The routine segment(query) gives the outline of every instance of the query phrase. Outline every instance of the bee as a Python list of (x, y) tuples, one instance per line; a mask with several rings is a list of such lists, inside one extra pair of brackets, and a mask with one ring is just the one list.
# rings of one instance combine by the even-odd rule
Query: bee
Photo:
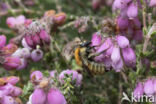
[(101, 53), (91, 54), (93, 48), (95, 48), (90, 46), (91, 42), (86, 42), (82, 44), (81, 44), (76, 48), (74, 53), (76, 62), (78, 65), (88, 70), (90, 72), (88, 73), (95, 74), (99, 74), (97, 75), (102, 74), (104, 74), (106, 71), (105, 65), (100, 63), (95, 62), (93, 59), (94, 57), (100, 55), (102, 52)]

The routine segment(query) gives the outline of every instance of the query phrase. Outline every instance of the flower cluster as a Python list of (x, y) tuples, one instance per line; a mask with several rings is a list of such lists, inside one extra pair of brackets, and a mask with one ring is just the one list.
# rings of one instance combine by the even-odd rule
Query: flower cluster
[(118, 9), (120, 10), (120, 14), (117, 18), (116, 20), (117, 28), (117, 32), (123, 35), (126, 35), (128, 38), (133, 39), (137, 41), (141, 41), (143, 37), (143, 35), (141, 27), (141, 22), (139, 21), (138, 14), (138, 5), (140, 4), (139, 0), (138, 2), (135, 2), (131, 0), (115, 0), (113, 4), (113, 8), (114, 10)]
[(102, 37), (102, 35), (101, 34), (97, 32), (98, 33), (94, 33), (91, 42), (92, 40), (92, 44), (91, 45), (95, 47), (95, 53), (101, 53), (100, 55), (95, 57), (95, 60), (98, 62), (104, 63), (109, 70), (111, 67), (111, 65), (116, 72), (122, 71), (120, 70), (123, 68), (124, 64), (124, 62), (126, 66), (131, 67), (135, 67), (136, 61), (136, 56), (134, 51), (130, 46), (129, 40), (124, 36), (120, 35), (118, 35), (114, 37)]
[(22, 89), (18, 87), (15, 86), (15, 85), (19, 80), (19, 78), (14, 76), (12, 76), (8, 77), (0, 78), (0, 103), (3, 104), (22, 104), (22, 102), (19, 97), (22, 93)]
[(72, 75), (72, 80), (75, 81), (76, 79), (76, 85), (79, 86), (80, 86), (82, 78), (82, 75), (77, 72), (73, 70), (64, 70), (66, 71), (62, 71), (58, 77), (58, 79), (57, 76), (56, 76), (57, 72), (56, 71), (52, 71), (49, 73), (50, 75), (48, 78), (43, 76), (42, 72), (38, 71), (35, 71), (31, 74), (30, 79), (31, 77), (31, 81), (34, 85), (35, 90), (34, 91), (31, 96), (30, 95), (29, 102), (26, 104), (46, 104), (44, 103), (49, 104), (66, 104), (66, 101), (63, 95), (59, 89), (54, 86), (54, 83), (53, 78), (55, 78), (55, 77), (59, 80), (61, 84), (65, 84), (64, 83), (65, 74), (70, 75)]
[(41, 50), (38, 48), (33, 50), (28, 46), (24, 40), (22, 41), (24, 48), (18, 48), (18, 46), (12, 43), (8, 43), (10, 44), (6, 45), (6, 36), (4, 35), (0, 35), (0, 52), (1, 52), (0, 54), (1, 58), (0, 62), (6, 70), (10, 70), (15, 69), (20, 70), (26, 68), (28, 61), (30, 58), (35, 62), (36, 62), (42, 59), (43, 58), (43, 54), (42, 50)]
[(151, 96), (155, 95), (153, 96), (155, 96), (156, 90), (156, 79), (154, 78), (149, 78), (143, 82), (138, 82), (138, 85), (137, 83), (135, 90), (134, 88), (134, 92), (133, 92), (135, 97), (138, 99), (144, 94), (145, 94), (150, 97)]

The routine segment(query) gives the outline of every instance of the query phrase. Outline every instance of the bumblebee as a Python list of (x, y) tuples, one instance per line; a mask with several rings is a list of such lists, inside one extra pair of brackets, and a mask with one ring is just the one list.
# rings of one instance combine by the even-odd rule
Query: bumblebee
[(91, 54), (92, 50), (93, 48), (95, 48), (90, 46), (91, 42), (86, 42), (80, 45), (76, 48), (74, 53), (76, 62), (77, 64), (85, 69), (86, 69), (92, 74), (103, 74), (107, 71), (104, 69), (106, 69), (104, 64), (102, 64), (98, 63), (93, 60), (94, 57), (99, 55), (103, 52), (95, 54)]

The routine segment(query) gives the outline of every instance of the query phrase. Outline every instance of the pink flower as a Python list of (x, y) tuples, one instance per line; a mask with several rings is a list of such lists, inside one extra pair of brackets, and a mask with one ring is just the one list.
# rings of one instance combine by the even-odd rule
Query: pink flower
[(9, 43), (9, 44), (2, 48), (2, 50), (4, 54), (4, 55), (8, 56), (12, 54), (18, 49), (17, 45), (13, 44), (14, 43)]
[(100, 5), (100, 0), (92, 0), (92, 8), (95, 10), (99, 9), (101, 4)]
[(140, 82), (139, 82), (136, 87), (133, 93), (135, 97), (136, 98), (138, 99), (143, 95), (144, 91), (144, 87), (142, 83)]
[(16, 19), (13, 17), (8, 17), (6, 21), (6, 23), (10, 28), (14, 28), (16, 23)]
[(25, 17), (22, 15), (19, 16), (15, 18), (16, 17), (8, 17), (6, 21), (6, 22), (10, 28), (15, 28), (15, 26), (22, 24), (24, 24), (25, 20)]
[(137, 4), (131, 3), (128, 8), (127, 13), (127, 17), (128, 15), (129, 19), (133, 19), (133, 18), (137, 17), (138, 13), (138, 7), (135, 5)]
[(119, 16), (117, 19), (117, 25), (121, 31), (122, 30), (127, 29), (129, 24), (128, 18), (126, 18)]
[(37, 88), (39, 89), (35, 89), (32, 95), (32, 104), (45, 104), (46, 102), (46, 94), (43, 89)]
[(6, 42), (6, 36), (4, 35), (0, 35), (0, 48), (3, 48), (5, 46)]
[(150, 0), (150, 2), (149, 6), (152, 7), (156, 6), (156, 0)]
[[(62, 93), (57, 89), (50, 89), (49, 93), (48, 91), (47, 100), (48, 104), (67, 104), (66, 100)], [(38, 102), (38, 104), (39, 104), (39, 103)]]
[(32, 48), (36, 48), (31, 35), (26, 35), (25, 38), (27, 45)]
[(132, 48), (125, 48), (123, 49), (122, 50), (123, 59), (124, 59), (126, 65), (130, 67), (134, 67), (136, 63), (136, 57), (135, 53)]
[(144, 91), (147, 96), (149, 96), (153, 95), (154, 91), (153, 84), (153, 80), (152, 79), (148, 79), (144, 84)]
[(116, 37), (117, 41), (117, 42), (120, 48), (125, 48), (129, 46), (129, 40), (124, 36), (117, 35), (119, 36)]
[(141, 42), (143, 39), (143, 34), (142, 30), (135, 30), (133, 36), (134, 40), (139, 41), (137, 42)]
[(13, 76), (9, 76), (11, 77), (7, 77), (6, 82), (11, 84), (14, 85), (19, 81), (19, 77)]
[(33, 82), (37, 82), (41, 80), (42, 80), (43, 76), (42, 72), (38, 71), (33, 71), (35, 72), (31, 73), (30, 78)]
[(116, 9), (125, 9), (127, 7), (127, 3), (128, 3), (132, 0), (115, 0), (113, 4), (113, 8)]
[(4, 62), (3, 66), (6, 70), (10, 70), (18, 68), (21, 64), (21, 62), (20, 58), (16, 57), (6, 57), (5, 60), (5, 64)]
[(107, 38), (102, 45), (98, 48), (97, 52), (102, 52), (107, 49), (112, 45), (112, 42), (110, 38)]
[(111, 59), (113, 63), (118, 63), (116, 62), (120, 61), (121, 58), (120, 51), (119, 47), (114, 47), (111, 55)]
[(50, 43), (50, 36), (45, 30), (41, 30), (39, 34), (40, 38), (47, 43)]
[(40, 38), (38, 34), (36, 34), (32, 36), (33, 43), (36, 45), (40, 45), (41, 43), (41, 42)]
[(31, 57), (34, 62), (40, 61), (43, 57), (43, 51), (39, 49), (35, 49), (37, 50), (33, 50), (31, 54)]
[[(91, 46), (96, 46), (100, 45), (102, 38), (100, 33), (97, 32), (93, 34), (91, 42), (92, 42), (91, 45)], [(95, 48), (96, 48), (97, 47), (95, 47)]]

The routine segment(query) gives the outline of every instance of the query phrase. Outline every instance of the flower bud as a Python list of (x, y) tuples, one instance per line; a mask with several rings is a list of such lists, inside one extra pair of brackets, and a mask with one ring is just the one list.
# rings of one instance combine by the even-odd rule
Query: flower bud
[(128, 8), (127, 13), (127, 17), (128, 15), (129, 19), (133, 19), (133, 18), (137, 17), (138, 13), (138, 7), (135, 5), (137, 4), (131, 3)]
[(154, 91), (153, 84), (153, 80), (152, 79), (148, 79), (144, 84), (144, 91), (147, 96), (153, 95)]
[(32, 95), (32, 104), (45, 104), (46, 100), (46, 94), (43, 89), (35, 89)]
[(156, 0), (150, 0), (149, 6), (152, 7), (156, 6)]
[(43, 57), (43, 51), (39, 49), (35, 49), (37, 50), (33, 50), (31, 54), (31, 57), (34, 62), (40, 61)]
[(6, 42), (6, 36), (4, 35), (0, 35), (0, 48), (3, 48), (5, 46)]
[(39, 81), (42, 80), (43, 76), (42, 72), (38, 71), (33, 71), (35, 72), (31, 73), (30, 78), (33, 82)]
[(142, 30), (135, 30), (134, 33), (134, 37), (133, 35), (134, 40), (139, 41), (137, 42), (141, 42), (143, 39), (143, 34)]
[(66, 100), (62, 93), (57, 89), (50, 89), (49, 93), (48, 91), (47, 100), (48, 104), (67, 104)]
[(117, 25), (121, 31), (122, 30), (127, 29), (129, 24), (128, 18), (125, 18), (120, 16), (120, 17), (117, 18)]
[(27, 43), (29, 47), (34, 48), (36, 48), (34, 43), (33, 42), (32, 36), (30, 35), (26, 35), (25, 37), (26, 43)]
[(124, 36), (117, 35), (119, 36), (116, 37), (117, 41), (117, 42), (120, 48), (125, 48), (129, 46), (129, 40)]
[(36, 47), (36, 45), (40, 45), (41, 43), (41, 42), (40, 38), (38, 34), (36, 34), (32, 36), (33, 42), (35, 45)]
[(123, 59), (124, 59), (126, 65), (130, 67), (134, 67), (136, 63), (136, 57), (135, 53), (132, 48), (125, 48), (123, 49), (122, 50)]
[(121, 58), (120, 51), (119, 47), (114, 47), (111, 55), (111, 59), (113, 63), (117, 63)]
[(8, 17), (6, 21), (6, 23), (10, 28), (14, 28), (16, 24), (16, 19), (13, 17)]
[(92, 0), (92, 8), (95, 10), (99, 9), (101, 4), (100, 1), (101, 0)]
[(115, 0), (113, 4), (113, 8), (116, 9), (125, 9), (127, 7), (127, 3), (128, 3), (132, 0)]
[(15, 52), (18, 48), (17, 45), (13, 44), (14, 43), (9, 43), (9, 44), (2, 48), (2, 50), (4, 53), (4, 54), (8, 56)]
[(6, 70), (10, 70), (15, 69), (21, 65), (21, 61), (20, 58), (16, 57), (6, 57), (5, 60), (5, 64), (4, 62), (3, 66)]
[(134, 93), (134, 95), (138, 100), (144, 93), (144, 88), (142, 83), (140, 82), (139, 82), (134, 90), (133, 95)]
[(19, 81), (19, 77), (13, 76), (9, 76), (11, 77), (7, 77), (6, 82), (11, 84), (14, 85)]
[(141, 29), (141, 24), (140, 20), (136, 17), (137, 18), (134, 18), (130, 21), (133, 26), (134, 29)]
[(50, 36), (45, 30), (41, 30), (39, 34), (40, 38), (44, 41), (49, 44), (50, 42)]
[(65, 22), (66, 18), (66, 14), (62, 12), (63, 13), (59, 13), (55, 15), (55, 22), (57, 25), (61, 25)]

